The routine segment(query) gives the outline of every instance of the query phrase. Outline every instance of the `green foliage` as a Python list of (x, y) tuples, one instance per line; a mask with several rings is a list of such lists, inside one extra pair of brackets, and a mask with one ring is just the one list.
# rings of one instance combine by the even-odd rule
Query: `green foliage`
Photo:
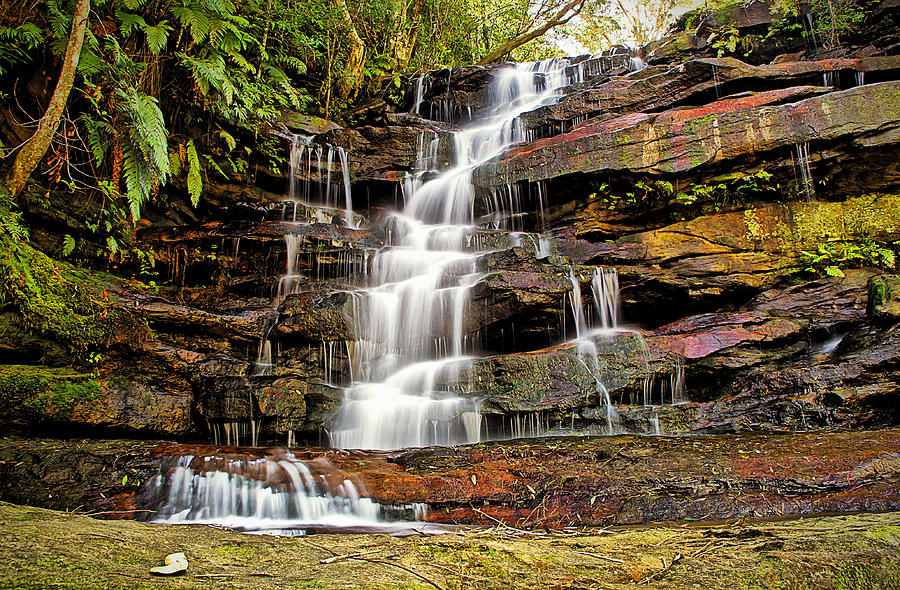
[(132, 220), (137, 220), (140, 216), (141, 207), (151, 199), (151, 194), (160, 184), (165, 182), (169, 172), (168, 143), (168, 134), (162, 114), (155, 99), (131, 87), (118, 90), (115, 106), (124, 123), (120, 127), (120, 136), (119, 145), (122, 155), (122, 172), (126, 189), (125, 196), (129, 203)]
[(70, 419), (75, 406), (79, 403), (88, 402), (96, 398), (101, 392), (99, 384), (91, 375), (77, 373), (68, 369), (33, 366), (6, 365), (0, 368), (0, 412), (39, 421), (60, 421)]
[(18, 241), (25, 241), (29, 239), (29, 233), (27, 228), (21, 222), (21, 213), (14, 209), (14, 205), (8, 202), (5, 194), (0, 193), (0, 238), (4, 237), (8, 237)]
[(804, 265), (803, 271), (817, 273), (821, 272), (829, 276), (844, 277), (843, 269), (866, 267), (876, 267), (885, 270), (894, 270), (896, 266), (897, 254), (900, 243), (888, 244), (876, 242), (870, 239), (866, 239), (860, 242), (830, 242), (819, 245), (815, 251), (800, 251)]
[(62, 252), (62, 256), (66, 257), (70, 256), (74, 250), (76, 245), (75, 239), (69, 234), (65, 234), (64, 238)]
[(717, 54), (720, 58), (726, 55), (734, 55), (737, 51), (738, 45), (741, 41), (740, 33), (736, 27), (732, 25), (728, 25), (713, 33), (710, 38), (712, 47), (717, 50)]
[(746, 202), (752, 199), (770, 197), (778, 193), (781, 189), (780, 185), (774, 183), (772, 174), (762, 168), (758, 171), (748, 174), (738, 174), (722, 178), (720, 182), (709, 184), (697, 184), (689, 185), (675, 195), (675, 201), (684, 206), (690, 206), (696, 203), (714, 203), (716, 208), (729, 202)]
[[(801, 4), (811, 14), (813, 22), (813, 34), (816, 38), (816, 44), (823, 44), (827, 47), (833, 47), (840, 44), (840, 39), (856, 31), (858, 27), (866, 18), (878, 3), (867, 0), (811, 0), (802, 2), (798, 0), (779, 0), (776, 4), (776, 10), (784, 17), (793, 17), (795, 24), (791, 30), (797, 30), (798, 26), (805, 37), (806, 33), (803, 29), (802, 24), (798, 23), (801, 13)], [(784, 30), (788, 23), (782, 22), (773, 25), (772, 30)]]
[(62, 262), (56, 262), (27, 244), (4, 234), (0, 234), (0, 304), (11, 306), (19, 315), (19, 322), (25, 331), (46, 335), (66, 345), (79, 357), (102, 344), (106, 333), (105, 312), (86, 285), (91, 285), (90, 289), (102, 289), (90, 279), (77, 277), (73, 268)]
[(194, 145), (193, 140), (189, 140), (186, 147), (187, 156), (188, 172), (187, 179), (188, 191), (191, 198), (191, 202), (193, 206), (197, 206), (202, 190), (202, 179), (200, 171), (200, 165), (197, 151)]
[(14, 66), (31, 62), (33, 51), (38, 48), (43, 40), (43, 31), (33, 23), (24, 23), (14, 28), (0, 26), (0, 75), (4, 74)]
[[(170, 176), (187, 171), (190, 197), (195, 204), (200, 195), (200, 162), (206, 160), (219, 170), (218, 164), (202, 156), (217, 134), (231, 152), (246, 136), (254, 136), (286, 109), (303, 109), (311, 103), (311, 96), (298, 82), (324, 50), (321, 27), (314, 19), (324, 11), (314, 0), (251, 0), (237, 5), (229, 0), (165, 0), (153, 3), (142, 0), (101, 0), (93, 3), (70, 111), (67, 136), (84, 142), (82, 153), (77, 148), (57, 156), (49, 178), (76, 191), (91, 191), (101, 208), (89, 207), (86, 225), (114, 254), (128, 238), (127, 218), (136, 222), (145, 206), (158, 195)], [(19, 67), (46, 46), (59, 56), (65, 51), (74, 3), (67, 0), (47, 0), (45, 4), (17, 8), (25, 22), (15, 28), (0, 28), (0, 69), (15, 66), (13, 73), (29, 74)], [(184, 158), (170, 157), (169, 135), (194, 138)], [(0, 221), (10, 232), (16, 230), (15, 216), (5, 214)], [(215, 129), (206, 137), (197, 137), (197, 129)], [(12, 7), (9, 0), (0, 0), (0, 11)]]
[(625, 207), (633, 207), (656, 198), (667, 198), (674, 194), (674, 185), (670, 182), (661, 180), (655, 181), (646, 181), (642, 179), (638, 179), (623, 192), (617, 192), (612, 190), (609, 184), (605, 183), (600, 186), (598, 194), (602, 194), (602, 201), (607, 208), (612, 210)]

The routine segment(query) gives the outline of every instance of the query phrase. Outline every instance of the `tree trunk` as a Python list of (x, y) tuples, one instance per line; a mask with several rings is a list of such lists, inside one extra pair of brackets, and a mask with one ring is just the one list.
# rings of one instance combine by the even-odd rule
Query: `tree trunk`
[(495, 62), (502, 58), (517, 48), (526, 43), (541, 36), (554, 27), (566, 23), (579, 13), (582, 9), (586, 0), (570, 0), (550, 19), (540, 26), (525, 32), (502, 44), (498, 47), (492, 50), (479, 61), (476, 65), (487, 65)]
[(59, 79), (44, 116), (40, 120), (36, 131), (20, 150), (5, 180), (10, 199), (17, 197), (45, 155), (59, 126), (60, 119), (74, 82), (90, 11), (90, 0), (78, 0), (72, 23), (72, 28), (68, 42)]
[(357, 32), (346, 4), (346, 0), (335, 0), (348, 31), (350, 49), (344, 73), (338, 84), (338, 95), (345, 99), (350, 99), (355, 96), (362, 84), (366, 48), (364, 43)]
[(412, 0), (409, 7), (403, 4), (404, 0), (401, 0), (401, 6), (395, 24), (395, 31), (389, 43), (390, 52), (394, 62), (393, 66), (395, 71), (403, 73), (408, 66), (412, 56), (413, 49), (417, 41), (424, 5), (424, 0)]

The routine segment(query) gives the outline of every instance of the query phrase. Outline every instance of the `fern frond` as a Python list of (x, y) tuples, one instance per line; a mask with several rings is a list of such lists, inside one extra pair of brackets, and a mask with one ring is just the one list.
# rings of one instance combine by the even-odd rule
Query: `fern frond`
[(120, 21), (120, 30), (124, 37), (128, 37), (137, 29), (147, 29), (148, 25), (142, 16), (125, 12), (121, 10), (116, 10), (115, 13), (116, 18)]
[(287, 55), (279, 55), (272, 59), (273, 62), (290, 69), (297, 74), (302, 75), (307, 73), (307, 66), (305, 62), (296, 57)]
[(234, 137), (230, 134), (223, 130), (219, 130), (218, 134), (225, 142), (227, 146), (229, 151), (235, 150), (236, 145), (236, 141)]
[(87, 132), (86, 137), (87, 146), (93, 158), (96, 167), (100, 167), (105, 157), (108, 145), (105, 138), (101, 137), (101, 129), (99, 123), (85, 117), (81, 119)]
[(141, 157), (140, 151), (131, 149), (123, 149), (122, 172), (126, 189), (125, 195), (129, 202), (131, 217), (135, 222), (140, 217), (140, 213), (143, 203), (149, 200), (152, 184), (148, 176), (146, 167)]
[(232, 52), (227, 55), (228, 59), (233, 63), (246, 72), (253, 72), (255, 69), (253, 65), (242, 55), (240, 53)]
[(143, 29), (146, 37), (147, 45), (153, 55), (159, 55), (166, 46), (169, 33), (172, 29), (167, 25), (166, 21), (162, 21), (155, 26), (148, 26)]
[(198, 154), (195, 146), (193, 140), (189, 140), (187, 144), (188, 171), (187, 180), (188, 191), (191, 198), (192, 205), (196, 207), (199, 201), (202, 190), (202, 179)]
[(25, 23), (15, 28), (0, 27), (0, 75), (7, 73), (2, 64), (6, 63), (9, 66), (26, 63), (30, 60), (29, 52), (40, 46), (44, 32), (33, 23)]
[(185, 6), (181, 6), (172, 8), (172, 13), (178, 20), (183, 27), (189, 30), (194, 43), (200, 43), (206, 38), (210, 30), (210, 18), (205, 12), (197, 11)]
[(146, 4), (148, 0), (121, 0), (123, 5), (126, 9), (131, 10), (137, 10), (143, 8)]
[(206, 160), (208, 167), (219, 173), (221, 176), (227, 180), (229, 177), (224, 171), (215, 161), (209, 154), (204, 154), (204, 159)]
[(178, 151), (171, 151), (168, 156), (169, 162), (169, 173), (172, 177), (180, 175), (182, 168), (182, 162)]
[(62, 256), (66, 257), (70, 256), (74, 250), (76, 245), (75, 239), (69, 234), (65, 234), (63, 239)]

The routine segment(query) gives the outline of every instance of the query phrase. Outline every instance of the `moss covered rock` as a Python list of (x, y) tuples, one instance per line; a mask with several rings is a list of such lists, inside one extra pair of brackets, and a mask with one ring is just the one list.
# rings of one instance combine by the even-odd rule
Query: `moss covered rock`
[(12, 419), (24, 419), (28, 421), (44, 423), (70, 421), (77, 405), (90, 402), (101, 395), (101, 386), (93, 375), (78, 373), (69, 369), (38, 366), (6, 365), (0, 367), (0, 416)]
[(900, 276), (886, 274), (872, 277), (868, 283), (869, 293), (867, 312), (870, 317), (895, 321), (900, 319)]

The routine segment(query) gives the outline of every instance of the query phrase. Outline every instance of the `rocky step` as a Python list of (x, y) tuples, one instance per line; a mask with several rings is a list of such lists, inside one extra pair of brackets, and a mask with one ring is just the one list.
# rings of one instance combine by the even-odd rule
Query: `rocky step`
[[(487, 443), (455, 448), (438, 447), (391, 452), (336, 451), (317, 449), (293, 449), (294, 456), (302, 460), (324, 458), (366, 485), (364, 494), (383, 504), (427, 503), (429, 521), (462, 524), (494, 524), (498, 521), (519, 528), (630, 524), (666, 521), (796, 516), (840, 512), (900, 510), (900, 430), (890, 429), (860, 432), (817, 432), (771, 435), (754, 434), (696, 437), (576, 437)], [(38, 440), (6, 438), (0, 441), (0, 494), (8, 501), (44, 507), (102, 510), (107, 516), (134, 517), (138, 511), (156, 508), (140, 504), (139, 486), (159, 471), (154, 461), (166, 456), (207, 455), (238, 459), (269, 456), (273, 451), (128, 442)]]
[(661, 112), (677, 107), (713, 101), (748, 91), (779, 90), (813, 85), (822, 87), (821, 92), (841, 81), (853, 86), (860, 81), (869, 83), (895, 79), (900, 75), (900, 56), (886, 57), (848, 58), (786, 62), (756, 66), (751, 65), (734, 58), (708, 58), (691, 60), (676, 66), (652, 66), (641, 71), (591, 84), (586, 88), (574, 87), (555, 104), (544, 106), (523, 116), (527, 128), (531, 129), (543, 126), (558, 126), (606, 113), (620, 115), (637, 112)]
[(661, 114), (633, 113), (582, 125), (568, 133), (517, 147), (479, 167), (472, 180), (481, 188), (497, 188), (522, 181), (532, 182), (577, 173), (582, 174), (625, 170), (661, 174), (686, 173), (703, 166), (728, 164), (732, 168), (741, 169), (741, 159), (750, 154), (761, 154), (771, 160), (773, 151), (810, 141), (820, 144), (871, 148), (896, 142), (900, 119), (894, 106), (900, 99), (900, 82), (884, 82), (844, 90), (776, 106), (769, 104), (783, 99), (787, 91), (777, 90), (716, 102), (704, 107), (666, 112)]
[[(783, 288), (792, 276), (806, 269), (845, 264), (841, 252), (866, 242), (890, 244), (900, 239), (899, 223), (889, 221), (896, 219), (900, 198), (890, 194), (872, 194), (836, 202), (757, 203), (742, 210), (702, 216), (690, 220), (667, 225), (657, 230), (627, 234), (614, 241), (599, 241), (595, 236), (597, 225), (603, 217), (601, 209), (587, 208), (573, 227), (554, 231), (559, 252), (576, 264), (606, 265), (618, 268), (626, 318), (640, 324), (653, 326), (729, 304), (741, 304), (769, 289)], [(672, 305), (659, 305), (668, 300)], [(818, 263), (812, 260), (821, 255)]]

